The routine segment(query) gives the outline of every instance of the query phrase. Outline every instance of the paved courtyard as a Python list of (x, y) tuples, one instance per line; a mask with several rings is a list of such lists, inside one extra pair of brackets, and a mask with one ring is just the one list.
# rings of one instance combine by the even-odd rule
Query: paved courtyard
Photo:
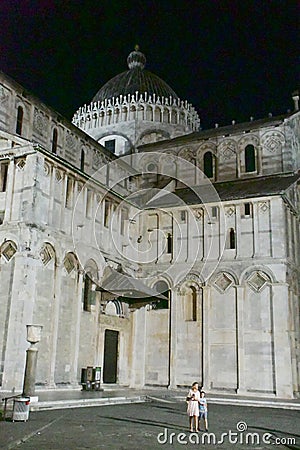
[[(284, 409), (258, 408), (243, 406), (233, 406), (209, 405), (209, 431), (210, 435), (206, 437), (203, 433), (193, 434), (188, 433), (188, 419), (185, 412), (185, 403), (177, 401), (153, 401), (149, 402), (133, 404), (31, 412), (29, 421), (25, 423), (21, 422), (0, 422), (0, 449), (40, 450), (57, 449), (71, 450), (96, 449), (139, 450), (195, 448), (241, 449), (252, 448), (256, 449), (285, 448), (300, 449), (300, 411)], [(214, 440), (220, 443), (213, 444)]]

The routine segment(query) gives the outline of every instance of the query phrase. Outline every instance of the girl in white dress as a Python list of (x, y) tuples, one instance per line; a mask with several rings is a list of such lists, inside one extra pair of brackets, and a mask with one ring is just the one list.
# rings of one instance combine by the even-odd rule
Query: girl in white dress
[[(194, 381), (191, 388), (188, 393), (187, 400), (187, 413), (189, 417), (190, 432), (194, 432), (192, 431), (198, 432), (198, 427), (199, 409), (200, 393), (198, 389), (198, 383)], [(194, 431), (193, 428), (193, 420), (194, 422)]]

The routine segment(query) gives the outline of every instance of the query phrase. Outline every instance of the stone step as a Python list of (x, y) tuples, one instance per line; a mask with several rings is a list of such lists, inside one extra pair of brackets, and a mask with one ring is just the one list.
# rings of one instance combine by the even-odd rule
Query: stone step
[(126, 396), (122, 397), (91, 398), (86, 399), (62, 400), (42, 401), (35, 403), (30, 404), (30, 411), (39, 411), (46, 410), (74, 408), (85, 407), (90, 407), (110, 405), (118, 404), (141, 403), (147, 401), (146, 396)]

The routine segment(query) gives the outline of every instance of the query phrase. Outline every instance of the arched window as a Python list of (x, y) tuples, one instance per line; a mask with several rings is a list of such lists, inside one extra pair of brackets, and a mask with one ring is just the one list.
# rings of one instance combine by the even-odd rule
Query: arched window
[(195, 288), (194, 287), (190, 288), (192, 289), (192, 321), (196, 321), (197, 319), (197, 293)]
[(155, 121), (161, 121), (161, 111), (157, 106), (155, 109)]
[(252, 172), (256, 171), (256, 166), (255, 149), (253, 145), (247, 145), (245, 149), (245, 172)]
[(16, 134), (20, 135), (22, 134), (23, 116), (23, 108), (20, 106), (19, 105), (17, 112), (17, 117), (16, 130)]
[(102, 126), (104, 123), (104, 113), (105, 112), (101, 111), (99, 117), (100, 115), (100, 125)]
[(52, 140), (52, 153), (56, 154), (57, 152), (57, 145), (58, 137), (58, 133), (56, 128), (53, 129)]
[(188, 321), (197, 321), (197, 292), (195, 288), (196, 287), (190, 286), (187, 293), (185, 297), (185, 320)]
[(119, 122), (120, 112), (119, 108), (116, 108), (114, 114), (114, 119), (115, 123), (118, 123)]
[(70, 274), (74, 271), (78, 269), (78, 262), (76, 256), (71, 252), (70, 252), (66, 254), (63, 263), (64, 267), (67, 273)]
[(235, 249), (236, 247), (236, 239), (235, 230), (232, 228), (230, 228), (228, 232), (226, 246), (227, 249)]
[(203, 160), (204, 174), (209, 178), (213, 178), (214, 174), (213, 162), (213, 157), (212, 152), (209, 151), (204, 154)]
[(92, 289), (93, 284), (92, 280), (88, 274), (86, 274), (84, 280), (83, 299), (83, 310), (86, 311), (90, 312), (91, 310), (91, 305), (93, 302), (93, 293), (94, 293)]
[(128, 117), (128, 109), (127, 107), (123, 107), (122, 110), (122, 119), (123, 121), (127, 121)]
[(109, 110), (107, 112), (107, 125), (110, 125), (111, 123), (112, 116), (112, 112), (113, 111)]

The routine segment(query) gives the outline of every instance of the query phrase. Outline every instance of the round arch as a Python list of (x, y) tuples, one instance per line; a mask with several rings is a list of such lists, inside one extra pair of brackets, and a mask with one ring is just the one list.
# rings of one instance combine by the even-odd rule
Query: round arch
[(267, 267), (260, 265), (257, 265), (246, 268), (241, 274), (240, 277), (240, 283), (241, 285), (250, 278), (253, 273), (257, 272), (261, 272), (265, 274), (268, 278), (271, 283), (276, 283), (277, 281), (275, 276), (273, 272)]

